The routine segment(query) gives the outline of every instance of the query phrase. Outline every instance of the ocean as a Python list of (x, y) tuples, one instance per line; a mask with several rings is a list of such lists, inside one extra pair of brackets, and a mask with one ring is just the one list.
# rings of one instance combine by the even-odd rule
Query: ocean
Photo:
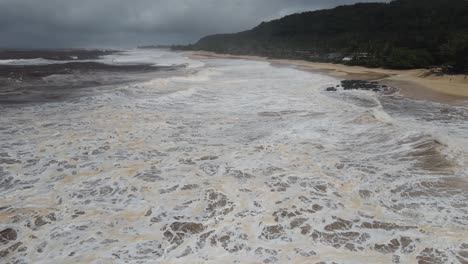
[[(161, 68), (147, 71), (109, 71), (105, 69), (52, 75), (30, 81), (4, 81), (0, 91), (0, 263), (370, 263), (468, 263), (468, 108), (408, 99), (398, 94), (359, 90), (328, 92), (327, 87), (340, 85), (340, 80), (325, 75), (259, 61), (217, 58), (189, 58), (186, 54), (160, 50), (131, 50), (86, 61), (117, 65), (149, 65)], [(0, 65), (41, 65), (65, 63), (43, 59), (0, 60)]]

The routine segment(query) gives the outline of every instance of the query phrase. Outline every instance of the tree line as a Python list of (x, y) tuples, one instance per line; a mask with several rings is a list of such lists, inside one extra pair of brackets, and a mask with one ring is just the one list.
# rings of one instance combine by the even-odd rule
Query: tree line
[(339, 6), (333, 9), (314, 11), (295, 14), (273, 21), (265, 22), (250, 30), (233, 34), (222, 34), (206, 36), (193, 45), (173, 47), (177, 49), (214, 51), (220, 53), (251, 55), (261, 55), (276, 58), (289, 58), (333, 62), (372, 67), (382, 67), (398, 69), (427, 68), (437, 66), (441, 66), (448, 71), (457, 72), (468, 72), (468, 0), (396, 0), (388, 3), (362, 3), (345, 6)]

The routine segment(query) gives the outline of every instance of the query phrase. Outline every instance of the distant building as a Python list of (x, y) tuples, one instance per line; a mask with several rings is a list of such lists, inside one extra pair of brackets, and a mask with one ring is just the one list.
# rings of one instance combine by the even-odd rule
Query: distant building
[(369, 57), (369, 53), (355, 53), (354, 52), (353, 57), (358, 59), (361, 58), (365, 58)]
[(368, 58), (369, 56), (369, 54), (367, 53), (354, 53), (350, 56), (347, 56), (342, 59), (342, 61), (348, 62), (353, 60), (357, 60), (365, 58)]

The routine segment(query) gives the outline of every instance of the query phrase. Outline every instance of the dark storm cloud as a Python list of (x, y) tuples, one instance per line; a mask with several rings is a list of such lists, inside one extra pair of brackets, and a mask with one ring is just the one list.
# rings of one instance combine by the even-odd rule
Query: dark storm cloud
[(248, 29), (258, 24), (262, 21), (274, 19), (292, 13), (331, 7), (338, 5), (360, 2), (373, 2), (382, 0), (230, 0), (0, 0), (0, 47), (79, 47), (102, 46), (122, 47), (148, 43), (184, 43), (193, 42), (202, 36), (209, 34), (218, 33), (236, 32)]

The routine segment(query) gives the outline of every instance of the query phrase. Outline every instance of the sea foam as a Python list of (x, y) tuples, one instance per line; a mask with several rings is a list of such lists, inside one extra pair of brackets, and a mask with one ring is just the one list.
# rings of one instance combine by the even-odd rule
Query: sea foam
[(155, 74), (152, 79), (107, 87), (92, 87), (82, 96), (69, 101), (15, 105), (1, 105), (0, 134), (0, 229), (3, 233), (0, 248), (4, 263), (28, 262), (45, 263), (362, 263), (455, 263), (466, 259), (468, 230), (467, 153), (465, 148), (455, 146), (467, 141), (465, 109), (418, 102), (391, 95), (353, 91), (324, 92), (324, 88), (340, 81), (324, 75), (273, 66), (266, 62), (226, 59), (189, 59), (178, 53), (154, 50), (135, 50), (102, 58), (113, 63), (151, 62), (157, 65), (186, 63), (192, 67), (164, 74)]

